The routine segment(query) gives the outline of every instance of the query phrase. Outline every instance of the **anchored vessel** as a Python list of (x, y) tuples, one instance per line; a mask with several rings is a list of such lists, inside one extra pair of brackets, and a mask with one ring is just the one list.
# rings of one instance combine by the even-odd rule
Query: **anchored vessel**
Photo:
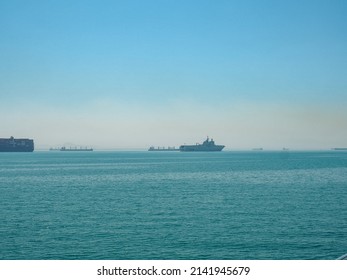
[(152, 146), (147, 150), (150, 151), (178, 151), (180, 150), (174, 147), (156, 147)]
[(0, 152), (33, 152), (34, 150), (34, 142), (32, 139), (22, 138), (15, 139), (12, 135), (10, 138), (0, 138)]
[(207, 138), (202, 144), (188, 145), (181, 145), (179, 148), (180, 151), (185, 152), (207, 151), (222, 151), (222, 149), (226, 146), (222, 145), (216, 145), (212, 138), (211, 141), (208, 136)]
[(91, 148), (85, 148), (79, 147), (81, 148), (73, 147), (75, 148), (69, 147), (71, 148), (62, 147), (60, 148), (50, 148), (50, 151), (93, 151), (93, 149)]

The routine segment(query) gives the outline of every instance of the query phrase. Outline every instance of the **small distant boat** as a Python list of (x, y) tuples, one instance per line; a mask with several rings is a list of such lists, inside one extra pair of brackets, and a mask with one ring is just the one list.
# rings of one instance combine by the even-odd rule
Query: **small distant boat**
[(254, 148), (251, 150), (256, 151), (263, 151), (263, 148)]
[(347, 151), (347, 148), (332, 148), (332, 150), (341, 151)]
[(65, 147), (57, 148), (50, 148), (50, 151), (83, 151), (81, 152), (89, 151), (93, 151), (93, 149), (91, 148), (84, 147), (86, 148), (81, 147), (77, 148), (79, 147), (73, 147), (67, 148), (64, 146)]

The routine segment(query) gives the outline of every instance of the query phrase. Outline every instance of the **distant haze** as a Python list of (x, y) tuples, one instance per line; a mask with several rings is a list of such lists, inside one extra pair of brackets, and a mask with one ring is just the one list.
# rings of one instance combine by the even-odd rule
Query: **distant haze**
[(347, 147), (347, 16), (347, 2), (338, 1), (237, 1), (129, 1), (9, 1), (0, 4), (0, 137), (20, 137), (33, 138), (37, 150), (66, 145), (87, 146), (97, 149), (144, 149), (150, 146), (176, 146), (201, 142), (208, 136), (232, 150), (257, 148), (272, 149), (329, 149), (333, 147)]

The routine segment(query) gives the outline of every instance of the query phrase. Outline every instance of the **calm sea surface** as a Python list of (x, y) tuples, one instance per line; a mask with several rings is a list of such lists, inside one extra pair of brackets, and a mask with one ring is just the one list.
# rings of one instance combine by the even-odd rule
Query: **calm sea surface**
[(335, 259), (347, 252), (347, 152), (265, 152), (252, 152), (187, 153), (171, 152), (62, 152), (0, 153), (0, 259)]

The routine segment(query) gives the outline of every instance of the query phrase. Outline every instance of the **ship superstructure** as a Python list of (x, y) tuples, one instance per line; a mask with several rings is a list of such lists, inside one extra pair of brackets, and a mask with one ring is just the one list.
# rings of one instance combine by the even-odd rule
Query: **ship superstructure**
[(0, 152), (33, 152), (34, 150), (34, 142), (32, 139), (22, 138), (15, 139), (12, 135), (10, 138), (0, 138)]

